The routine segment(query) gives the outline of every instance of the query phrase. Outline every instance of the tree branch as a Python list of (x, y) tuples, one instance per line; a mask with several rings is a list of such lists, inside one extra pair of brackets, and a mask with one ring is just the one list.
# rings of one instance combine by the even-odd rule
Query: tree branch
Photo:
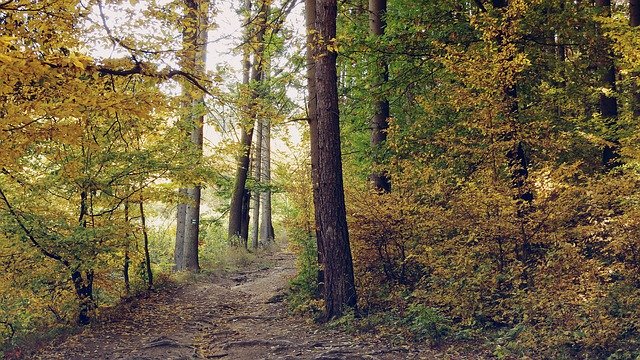
[(6, 206), (9, 212), (13, 217), (30, 241), (42, 254), (63, 264), (65, 267), (70, 268), (70, 263), (59, 255), (48, 251), (38, 242), (33, 234), (26, 226), (22, 221), (18, 213), (13, 207), (6, 196), (2, 189), (0, 187), (0, 197)]

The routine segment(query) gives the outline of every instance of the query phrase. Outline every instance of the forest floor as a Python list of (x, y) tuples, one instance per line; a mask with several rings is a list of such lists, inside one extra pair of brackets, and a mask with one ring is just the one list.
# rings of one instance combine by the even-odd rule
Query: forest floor
[(268, 258), (241, 271), (200, 277), (193, 281), (169, 287), (119, 306), (111, 317), (102, 320), (75, 333), (43, 345), (35, 353), (25, 354), (28, 359), (133, 359), (137, 360), (166, 359), (315, 359), (319, 360), (342, 359), (479, 359), (481, 354), (463, 354), (414, 345), (390, 346), (382, 340), (366, 334), (352, 335), (335, 328), (319, 325), (302, 316), (291, 314), (284, 301), (290, 280), (296, 272), (294, 255), (285, 251), (269, 253)]

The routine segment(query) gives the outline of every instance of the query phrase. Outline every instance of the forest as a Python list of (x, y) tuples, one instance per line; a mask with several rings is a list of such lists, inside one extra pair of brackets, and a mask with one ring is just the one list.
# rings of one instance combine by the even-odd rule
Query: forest
[(640, 0), (441, 0), (0, 0), (0, 265), (0, 353), (8, 357), (31, 339), (103, 323), (106, 314), (134, 298), (162, 294), (169, 287), (223, 271), (241, 271), (250, 262), (282, 252), (295, 254), (296, 273), (287, 286), (285, 301), (288, 313), (340, 331), (372, 334), (388, 344), (408, 343), (433, 349), (481, 348), (474, 358), (629, 359), (640, 356)]

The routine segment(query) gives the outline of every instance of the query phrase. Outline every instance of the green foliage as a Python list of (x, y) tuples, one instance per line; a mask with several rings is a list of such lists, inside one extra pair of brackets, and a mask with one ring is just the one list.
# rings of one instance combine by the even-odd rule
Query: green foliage
[(450, 333), (451, 329), (451, 321), (444, 316), (441, 311), (435, 308), (429, 307), (419, 303), (412, 303), (407, 310), (407, 319), (410, 330), (414, 333), (418, 340), (425, 340), (433, 342), (437, 342)]

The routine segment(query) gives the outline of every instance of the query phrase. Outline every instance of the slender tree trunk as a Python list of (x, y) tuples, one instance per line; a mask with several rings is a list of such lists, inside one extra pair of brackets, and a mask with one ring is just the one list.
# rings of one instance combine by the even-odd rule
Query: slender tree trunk
[[(614, 134), (617, 123), (618, 109), (617, 98), (606, 93), (602, 92), (599, 99), (600, 107), (600, 114), (604, 121), (606, 128), (610, 132), (605, 139), (612, 144), (604, 146), (602, 154), (602, 163), (605, 169), (609, 170), (618, 165), (620, 161), (616, 161), (619, 157), (618, 150), (619, 145), (617, 136)], [(616, 91), (615, 66), (613, 60), (613, 54), (607, 41), (601, 33), (602, 41), (604, 52), (601, 59), (600, 66), (603, 75), (602, 82), (605, 88), (612, 92)], [(596, 5), (604, 16), (611, 16), (611, 0), (596, 0)]]
[[(385, 172), (378, 170), (381, 160), (381, 151), (387, 138), (387, 130), (389, 126), (388, 120), (390, 115), (390, 107), (389, 102), (384, 94), (385, 90), (384, 87), (388, 81), (389, 77), (388, 63), (382, 58), (377, 64), (376, 75), (373, 86), (382, 89), (379, 93), (379, 99), (376, 99), (374, 105), (374, 114), (371, 120), (371, 145), (374, 156), (374, 170), (370, 176), (371, 182), (376, 190), (382, 192), (390, 192), (391, 188), (391, 183), (388, 176)], [(379, 37), (384, 35), (386, 24), (387, 0), (369, 0), (369, 13), (370, 33), (375, 36)]]
[[(83, 272), (79, 268), (78, 264), (71, 275), (73, 285), (79, 302), (78, 321), (78, 325), (86, 325), (90, 323), (96, 306), (93, 294), (93, 289), (94, 271), (91, 269), (85, 270), (83, 276)], [(88, 223), (87, 222), (86, 218), (89, 214), (88, 196), (89, 190), (83, 189), (81, 192), (80, 197), (79, 226), (86, 229)]]
[[(123, 272), (125, 287), (125, 291), (127, 295), (130, 293), (130, 279), (129, 275), (130, 261), (129, 251), (130, 243), (130, 234), (128, 228), (125, 237), (125, 252), (124, 257)], [(124, 203), (124, 212), (125, 222), (128, 227), (130, 223), (129, 210), (129, 200), (127, 199)]]
[(316, 28), (325, 45), (317, 47), (316, 74), (318, 143), (318, 169), (319, 189), (318, 194), (319, 218), (315, 221), (324, 242), (324, 284), (325, 318), (329, 319), (342, 315), (346, 307), (356, 307), (356, 293), (346, 217), (342, 173), (336, 61), (337, 55), (334, 51), (329, 51), (326, 45), (333, 41), (336, 35), (337, 0), (317, 0), (316, 5)]
[[(629, 0), (629, 23), (631, 27), (636, 27), (640, 26), (640, 0)], [(640, 89), (638, 85), (637, 81), (639, 74), (634, 72), (634, 79), (636, 79), (632, 87), (633, 91), (633, 100), (632, 109), (634, 117), (640, 117)]]
[[(262, 185), (267, 187), (261, 193), (261, 213), (260, 236), (261, 240), (266, 243), (274, 240), (274, 232), (271, 214), (271, 190), (269, 189), (271, 178), (271, 120), (268, 116), (262, 120), (261, 153), (261, 173)], [(268, 55), (265, 59), (264, 73), (265, 93), (270, 93), (270, 87), (271, 59)]]
[[(242, 152), (238, 160), (238, 165), (236, 173), (235, 185), (230, 208), (230, 215), (228, 233), (229, 239), (240, 238), (242, 243), (246, 243), (248, 238), (249, 214), (249, 208), (250, 194), (246, 188), (251, 152), (251, 143), (254, 130), (252, 124), (250, 128), (242, 132), (241, 137)], [(253, 67), (250, 66), (251, 78), (247, 83), (252, 86), (252, 96), (254, 101), (248, 110), (249, 116), (255, 121), (257, 112), (255, 100), (260, 97), (260, 88), (262, 84), (263, 69), (264, 39), (267, 23), (268, 9), (266, 1), (261, 1), (259, 13), (258, 29), (255, 40), (257, 45), (254, 51), (254, 56)], [(245, 77), (249, 74), (246, 66), (248, 59), (248, 54), (245, 54)], [(251, 38), (251, 31), (247, 30), (248, 34), (246, 39), (247, 43)]]
[[(316, 14), (316, 0), (305, 0), (305, 13), (307, 42), (306, 47), (307, 75), (307, 90), (308, 94), (307, 109), (307, 113), (310, 132), (311, 177), (312, 181), (314, 213), (314, 217), (316, 220), (320, 218), (319, 211), (320, 207), (318, 203), (320, 197), (319, 193), (318, 158), (319, 151), (318, 146), (317, 104), (315, 52)], [(320, 293), (324, 293), (324, 279), (323, 258), (324, 248), (322, 234), (314, 223), (314, 232), (316, 237), (318, 270), (317, 281)]]
[(261, 189), (259, 190), (262, 180), (262, 168), (261, 170), (262, 162), (263, 122), (263, 118), (259, 116), (256, 121), (256, 138), (254, 142), (254, 180), (258, 186), (253, 193), (253, 215), (251, 220), (252, 224), (252, 248), (257, 250), (260, 233), (259, 225), (260, 216)]
[(144, 199), (142, 194), (142, 190), (140, 190), (139, 207), (143, 237), (143, 244), (145, 260), (145, 268), (147, 276), (147, 282), (149, 290), (153, 289), (153, 275), (151, 267), (151, 263), (149, 247), (149, 241), (147, 227), (146, 222), (146, 218), (144, 210)]
[(262, 178), (263, 184), (266, 188), (261, 195), (262, 199), (261, 205), (262, 205), (261, 217), (260, 238), (265, 242), (270, 242), (274, 240), (274, 230), (272, 221), (271, 190), (270, 188), (271, 182), (271, 122), (268, 118), (263, 120), (263, 130), (262, 173)]

